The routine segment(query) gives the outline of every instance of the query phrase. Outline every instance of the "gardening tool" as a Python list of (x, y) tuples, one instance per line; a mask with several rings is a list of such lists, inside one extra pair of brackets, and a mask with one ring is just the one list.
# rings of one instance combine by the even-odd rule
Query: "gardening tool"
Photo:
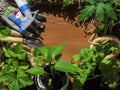
[(9, 36), (5, 38), (0, 38), (0, 41), (5, 42), (19, 43), (22, 43), (30, 47), (34, 47), (43, 46), (43, 44), (39, 39), (29, 38), (27, 39), (22, 37), (21, 34), (16, 31), (12, 30), (11, 29), (11, 33), (10, 36)]
[[(19, 31), (21, 33), (23, 33), (25, 29), (26, 30), (28, 28), (33, 21), (35, 17), (38, 12), (38, 10), (37, 10), (33, 12), (30, 11), (30, 9), (29, 5), (26, 0), (15, 0), (16, 3), (19, 9), (20, 10), (16, 9), (18, 10), (13, 10), (15, 11), (11, 14), (12, 13), (7, 14), (9, 13), (6, 14), (8, 18), (14, 22), (17, 26), (19, 26), (18, 32)], [(18, 15), (19, 13), (20, 15), (20, 11), (24, 16)]]
[[(20, 9), (20, 10), (10, 5), (4, 0), (0, 0), (1, 1), (0, 8), (0, 20), (2, 24), (2, 25), (9, 26), (12, 32), (11, 32), (12, 34), (14, 30), (15, 33), (17, 33), (12, 36), (10, 36), (6, 38), (1, 38), (0, 40), (4, 42), (6, 42), (11, 41), (9, 42), (23, 43), (27, 45), (32, 47), (41, 46), (42, 42), (40, 40), (40, 33), (43, 32), (45, 27), (41, 22), (46, 21), (46, 18), (42, 15), (41, 14), (37, 14), (38, 11), (35, 11), (34, 15), (32, 17), (32, 12), (31, 12), (28, 4), (26, 0), (15, 0), (15, 1)], [(37, 17), (34, 16), (38, 15), (37, 16)], [(24, 17), (23, 15), (24, 13)], [(18, 32), (15, 32), (16, 31)]]
[[(1, 7), (1, 13), (0, 11), (1, 15), (1, 18), (9, 23), (7, 24), (11, 26), (11, 27), (21, 33), (21, 34), (24, 33), (24, 30), (28, 29), (31, 24), (32, 22), (33, 24), (33, 22), (37, 24), (37, 29), (41, 29), (45, 27), (41, 24), (40, 25), (41, 21), (46, 21), (46, 19), (43, 15), (39, 14), (37, 14), (38, 9), (36, 12), (34, 16), (32, 16), (32, 13), (34, 13), (34, 12), (30, 12), (30, 9), (27, 7), (24, 11), (25, 12), (22, 11), (17, 8), (14, 7), (10, 5), (5, 1), (3, 1), (1, 0), (1, 4), (2, 3), (0, 7)], [(33, 18), (32, 19), (32, 20), (29, 19)], [(21, 6), (22, 7), (25, 5)], [(28, 4), (26, 5), (28, 6)], [(25, 15), (25, 17), (23, 16)], [(23, 14), (24, 12), (24, 15)], [(14, 28), (13, 27), (14, 25)]]

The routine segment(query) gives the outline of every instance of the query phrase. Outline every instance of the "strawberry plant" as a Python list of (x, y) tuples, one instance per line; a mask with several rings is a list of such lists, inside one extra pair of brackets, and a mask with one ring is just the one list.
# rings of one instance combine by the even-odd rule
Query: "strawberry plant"
[(11, 31), (8, 27), (4, 26), (0, 26), (0, 37), (3, 38), (4, 38), (10, 35)]
[(44, 70), (40, 67), (32, 67), (29, 61), (28, 55), (27, 51), (24, 50), (22, 45), (20, 44), (14, 45), (16, 46), (11, 46), (11, 44), (7, 43), (9, 44), (4, 45), (1, 49), (1, 51), (2, 53), (0, 58), (5, 61), (4, 62), (4, 63), (0, 69), (0, 83), (1, 85), (0, 90), (19, 90), (24, 87), (32, 85), (34, 82), (33, 78), (31, 77), (34, 76), (36, 74), (43, 74), (44, 72)]
[[(44, 70), (40, 67), (35, 66), (37, 67), (35, 67), (31, 66), (29, 55), (28, 51), (22, 46), (24, 45), (17, 43), (19, 44), (14, 45), (14, 44), (9, 42), (5, 43), (1, 41), (0, 44), (1, 42), (0, 46), (1, 44), (0, 53), (0, 90), (19, 90), (24, 87), (32, 85), (34, 82), (33, 78), (32, 77), (36, 74), (41, 74), (39, 73), (43, 74), (44, 72)], [(11, 31), (8, 27), (4, 26), (0, 26), (0, 38), (4, 38), (8, 37), (11, 33)]]

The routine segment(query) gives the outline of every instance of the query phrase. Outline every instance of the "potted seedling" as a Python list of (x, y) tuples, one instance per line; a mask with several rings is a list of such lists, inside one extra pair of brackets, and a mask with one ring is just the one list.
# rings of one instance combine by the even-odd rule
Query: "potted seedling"
[(74, 80), (73, 86), (73, 90), (98, 90), (98, 89), (102, 90), (106, 90), (110, 89), (115, 90), (119, 90), (116, 88), (119, 88), (119, 84), (120, 76), (119, 78), (120, 63), (119, 58), (118, 60), (117, 56), (120, 52), (120, 40), (113, 36), (111, 37), (113, 38), (109, 37), (100, 37), (94, 40), (94, 44), (93, 46), (92, 44), (90, 49), (86, 48), (82, 48), (80, 51), (80, 53), (74, 56), (73, 57), (73, 63), (76, 62), (78, 63), (76, 64), (75, 64), (80, 70), (80, 74), (75, 77)]
[(66, 60), (62, 60), (61, 57), (62, 53), (61, 52), (65, 46), (66, 45), (56, 45), (52, 47), (45, 46), (37, 48), (34, 50), (34, 54), (36, 66), (38, 66), (43, 67), (43, 68), (45, 72), (43, 75), (37, 75), (35, 76), (35, 80), (38, 90), (67, 90), (67, 89), (69, 82), (69, 74), (75, 74), (77, 72), (77, 68), (73, 65), (67, 61)]

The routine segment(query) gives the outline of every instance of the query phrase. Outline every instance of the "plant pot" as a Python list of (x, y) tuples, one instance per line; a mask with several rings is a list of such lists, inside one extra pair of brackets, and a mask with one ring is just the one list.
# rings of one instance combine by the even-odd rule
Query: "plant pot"
[[(56, 71), (55, 70), (54, 77), (53, 76), (50, 70), (50, 64), (46, 63), (48, 64), (46, 64), (43, 66), (45, 71), (47, 72), (47, 74), (41, 75), (36, 75), (35, 78), (35, 83), (37, 87), (38, 90), (67, 90), (67, 87), (69, 83), (69, 78), (64, 72)], [(51, 83), (49, 86), (49, 81), (51, 81)]]

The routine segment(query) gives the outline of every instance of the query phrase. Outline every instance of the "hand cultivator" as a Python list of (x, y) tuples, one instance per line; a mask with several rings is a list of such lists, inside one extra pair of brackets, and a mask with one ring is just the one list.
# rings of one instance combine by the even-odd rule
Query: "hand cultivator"
[[(44, 31), (45, 26), (41, 23), (46, 21), (46, 19), (43, 15), (39, 14), (38, 13), (39, 10), (33, 11), (30, 10), (31, 7), (26, 0), (14, 0), (14, 1), (14, 3), (16, 3), (17, 8), (13, 6), (15, 6), (16, 5), (10, 2), (13, 2), (13, 1), (5, 0), (0, 0), (1, 4), (0, 2), (0, 24), (3, 26), (8, 26), (11, 30), (11, 35), (6, 38), (2, 38), (0, 39), (2, 42), (6, 42), (21, 43), (25, 44), (32, 47), (41, 46), (42, 44), (40, 36), (40, 33)], [(36, 1), (37, 0), (34, 0), (34, 6), (36, 2)]]

